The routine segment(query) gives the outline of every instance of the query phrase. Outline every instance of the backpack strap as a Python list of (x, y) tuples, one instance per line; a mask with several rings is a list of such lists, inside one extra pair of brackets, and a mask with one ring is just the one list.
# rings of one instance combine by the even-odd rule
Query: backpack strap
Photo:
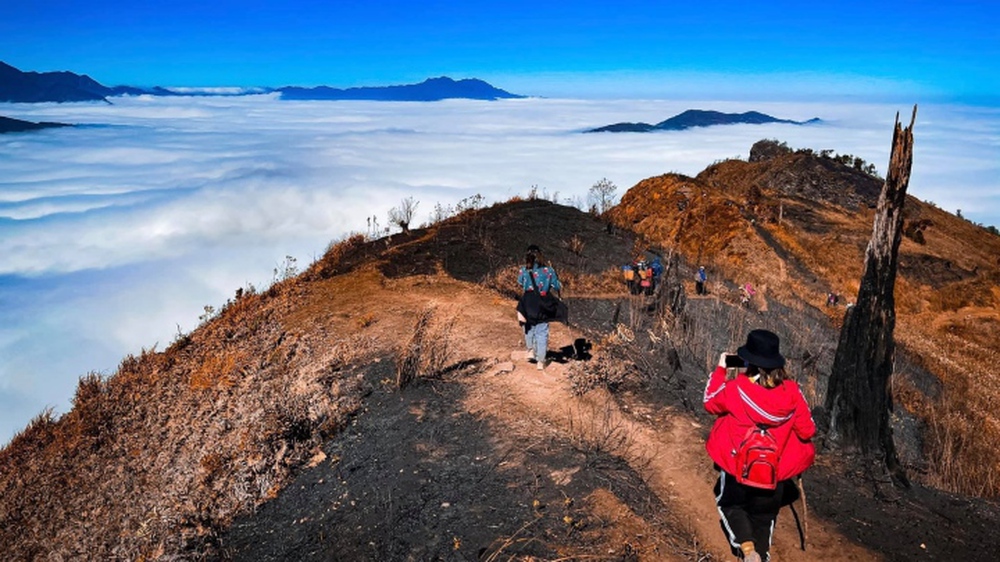
[(540, 296), (541, 292), (539, 288), (535, 279), (534, 272), (536, 268), (533, 266), (527, 273), (529, 277), (536, 292), (537, 292)]

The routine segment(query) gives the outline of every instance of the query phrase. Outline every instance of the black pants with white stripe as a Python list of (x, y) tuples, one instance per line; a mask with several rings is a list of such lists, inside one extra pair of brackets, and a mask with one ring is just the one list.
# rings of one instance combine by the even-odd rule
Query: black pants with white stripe
[(716, 503), (721, 517), (720, 524), (736, 556), (742, 556), (740, 544), (749, 541), (753, 541), (755, 549), (764, 561), (769, 560), (769, 553), (775, 522), (780, 508), (796, 499), (785, 494), (796, 495), (797, 491), (793, 483), (786, 481), (779, 482), (775, 490), (766, 490), (742, 485), (730, 474), (720, 470), (720, 476), (715, 485)]

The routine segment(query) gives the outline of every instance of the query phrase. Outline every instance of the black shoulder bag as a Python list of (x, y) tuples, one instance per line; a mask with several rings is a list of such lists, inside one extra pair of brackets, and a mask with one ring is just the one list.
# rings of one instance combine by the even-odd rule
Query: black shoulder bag
[(526, 320), (529, 325), (537, 324), (558, 318), (560, 310), (561, 301), (549, 291), (543, 296), (538, 287), (533, 274), (534, 268), (526, 273), (528, 273), (534, 287), (534, 291), (525, 291), (518, 305), (517, 309)]

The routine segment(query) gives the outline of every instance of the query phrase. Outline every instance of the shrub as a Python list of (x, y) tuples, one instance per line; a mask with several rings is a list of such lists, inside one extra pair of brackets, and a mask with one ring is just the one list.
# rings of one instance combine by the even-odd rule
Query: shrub
[(913, 221), (909, 221), (905, 224), (903, 234), (908, 238), (919, 244), (923, 245), (927, 243), (923, 232), (929, 227), (933, 225), (933, 222), (929, 219), (920, 219)]
[(408, 197), (401, 200), (399, 207), (393, 207), (388, 214), (388, 219), (390, 223), (399, 227), (404, 234), (409, 234), (409, 226), (412, 220), (419, 202), (414, 200), (413, 197)]
[(568, 376), (573, 394), (580, 396), (594, 389), (605, 389), (612, 392), (631, 386), (643, 386), (649, 379), (650, 375), (641, 363), (636, 359), (644, 354), (631, 345), (629, 339), (630, 330), (619, 324), (619, 330), (600, 344), (600, 353), (595, 354), (595, 358), (587, 362), (574, 362), (568, 370)]
[[(519, 267), (515, 265), (512, 265), (507, 267), (498, 269), (485, 275), (480, 282), (483, 287), (496, 292), (508, 298), (516, 300), (521, 297), (521, 293), (516, 283), (512, 281), (517, 279)], [(561, 274), (560, 278), (564, 285), (567, 285), (565, 276)]]
[(349, 258), (356, 255), (367, 243), (365, 235), (360, 233), (355, 233), (338, 242), (332, 242), (322, 258), (316, 261), (307, 271), (305, 277), (310, 280), (328, 278), (346, 271), (349, 265)]
[(619, 415), (614, 401), (609, 398), (595, 402), (580, 402), (570, 411), (568, 422), (570, 441), (577, 450), (593, 458), (606, 455), (628, 459), (635, 456), (637, 444), (634, 431), (623, 417)]
[(452, 323), (433, 325), (435, 309), (426, 309), (417, 318), (410, 338), (395, 351), (396, 388), (403, 389), (419, 377), (431, 377), (439, 375), (447, 368), (452, 358), (451, 337)]
[(578, 235), (574, 235), (567, 243), (567, 247), (569, 251), (578, 257), (582, 257), (585, 246), (584, 240)]

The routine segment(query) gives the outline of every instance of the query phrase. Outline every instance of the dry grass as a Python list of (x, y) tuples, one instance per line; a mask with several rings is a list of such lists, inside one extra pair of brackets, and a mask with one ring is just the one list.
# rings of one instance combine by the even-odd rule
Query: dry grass
[(339, 428), (360, 405), (365, 385), (354, 368), (376, 350), (370, 341), (360, 337), (323, 340), (288, 334), (277, 318), (288, 310), (287, 296), (300, 289), (287, 282), (263, 295), (245, 294), (225, 307), (217, 317), (161, 353), (151, 350), (124, 359), (115, 374), (105, 378), (92, 373), (80, 379), (71, 411), (56, 420), (48, 411), (31, 422), (0, 454), (0, 537), (5, 559), (151, 559), (170, 553), (200, 557), (208, 539), (237, 515), (248, 512), (277, 492), (297, 467), (308, 460), (320, 442)]
[(432, 377), (440, 375), (449, 365), (454, 357), (452, 337), (453, 322), (435, 322), (435, 309), (426, 309), (418, 317), (413, 327), (411, 336), (395, 351), (394, 358), (396, 369), (396, 386), (401, 390), (420, 377)]
[(563, 295), (577, 297), (603, 296), (609, 294), (626, 294), (625, 281), (619, 268), (613, 267), (605, 270), (598, 274), (578, 273), (574, 271), (559, 272), (560, 278), (564, 288)]
[(594, 359), (590, 361), (572, 363), (566, 371), (573, 394), (580, 396), (594, 389), (602, 389), (615, 392), (623, 388), (639, 388), (645, 385), (652, 375), (652, 370), (643, 357), (644, 353), (630, 344), (635, 338), (634, 331), (621, 324), (618, 330), (598, 343)]
[(328, 278), (336, 274), (345, 272), (354, 262), (353, 258), (369, 243), (365, 235), (359, 233), (350, 235), (342, 241), (331, 243), (323, 257), (312, 264), (306, 271), (303, 277), (309, 279)]
[(972, 395), (967, 389), (949, 389), (948, 395), (938, 404), (930, 408), (926, 420), (929, 429), (927, 451), (932, 467), (931, 480), (940, 487), (959, 493), (982, 497), (996, 497), (1000, 488), (1000, 463), (997, 458), (996, 445), (1000, 439), (1000, 431), (994, 419), (985, 418), (981, 415), (990, 406), (985, 399)]
[(623, 417), (619, 415), (617, 406), (611, 398), (605, 395), (595, 400), (575, 402), (568, 412), (567, 430), (570, 441), (575, 448), (590, 458), (605, 456), (617, 457), (632, 461), (640, 456), (634, 431)]
[(1000, 428), (995, 405), (1000, 389), (1000, 374), (982, 366), (998, 364), (1000, 354), (986, 341), (975, 341), (999, 332), (1000, 324), (990, 318), (986, 320), (962, 317), (944, 322), (937, 331), (943, 334), (941, 342), (924, 340), (921, 357), (926, 367), (936, 373), (944, 373), (942, 394), (937, 400), (929, 401), (921, 394), (913, 391), (897, 393), (899, 402), (920, 415), (928, 429), (925, 438), (925, 452), (930, 468), (927, 479), (934, 485), (954, 492), (986, 497), (997, 497), (1000, 493), (1000, 461), (996, 454), (996, 443), (1000, 441)]
[(586, 248), (586, 244), (584, 240), (578, 235), (574, 235), (570, 239), (566, 245), (568, 250), (573, 254), (578, 257), (582, 257), (584, 254), (584, 249)]
[[(501, 295), (516, 300), (520, 298), (521, 292), (516, 283), (511, 281), (517, 279), (519, 270), (519, 265), (510, 265), (503, 268), (499, 268), (484, 275), (480, 284), (484, 287)], [(566, 276), (561, 274), (560, 277), (563, 278)]]

